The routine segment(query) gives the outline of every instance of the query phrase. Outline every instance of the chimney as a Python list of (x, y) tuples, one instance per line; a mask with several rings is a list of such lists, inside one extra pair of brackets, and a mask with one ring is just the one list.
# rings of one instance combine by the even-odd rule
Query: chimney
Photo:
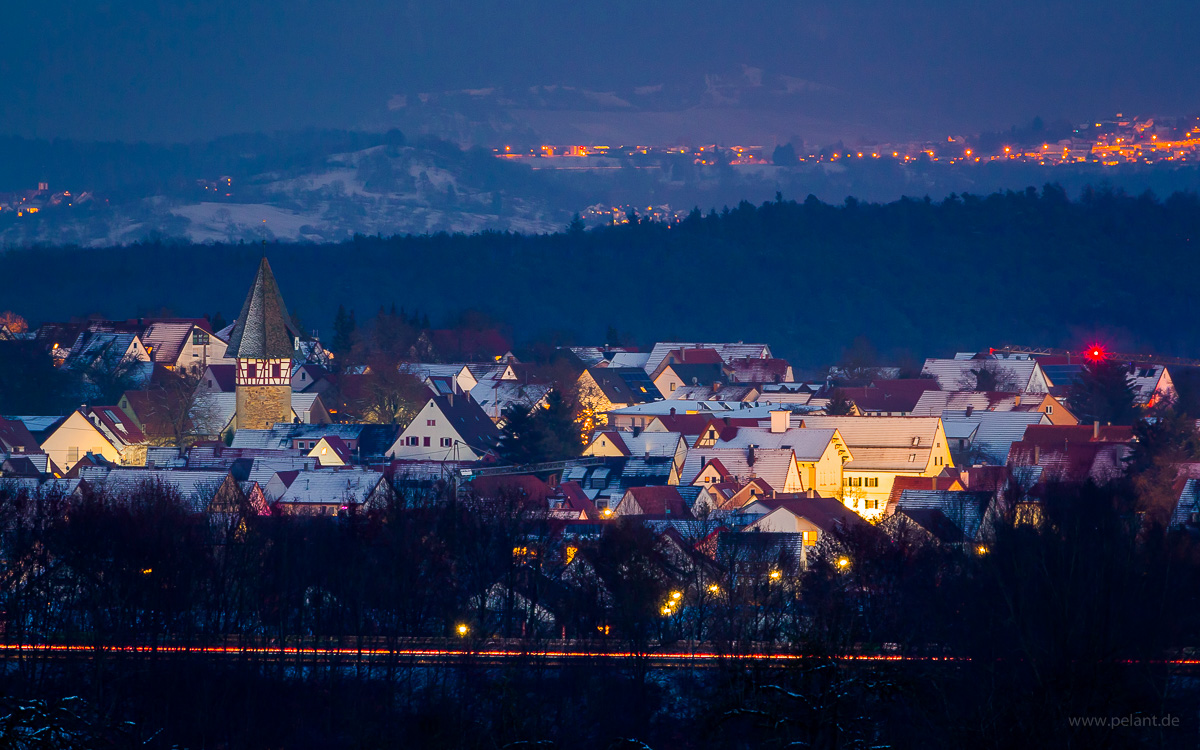
[(669, 411), (670, 416), (675, 416), (676, 414), (676, 409), (672, 406)]
[(1093, 422), (1093, 431), (1092, 440), (1098, 440), (1100, 432), (1100, 426), (1098, 420)]
[(452, 392), (447, 394), (448, 405), (452, 407), (454, 403), (454, 395), (453, 390)]
[(640, 435), (641, 429), (639, 426), (634, 426), (632, 430), (632, 433), (633, 437), (637, 437)]
[(787, 410), (770, 410), (770, 432), (773, 434), (780, 434), (786, 432), (790, 426), (790, 418), (791, 412)]
[(968, 404), (965, 411), (965, 415), (966, 417), (970, 417), (972, 415), (974, 407), (970, 404)]
[(931, 490), (937, 491), (938, 487), (937, 477), (933, 476), (931, 479)]
[(1034, 444), (1033, 465), (1040, 465), (1040, 445)]

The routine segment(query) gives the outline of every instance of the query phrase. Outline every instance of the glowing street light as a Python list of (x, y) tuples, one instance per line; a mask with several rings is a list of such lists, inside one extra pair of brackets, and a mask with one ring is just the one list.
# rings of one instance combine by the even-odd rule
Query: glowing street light
[(838, 567), (843, 570), (849, 566), (850, 562), (847, 557), (840, 557), (837, 562)]
[(976, 553), (979, 555), (986, 555), (989, 551), (987, 546), (981, 544), (976, 547)]
[(773, 580), (779, 580), (783, 574), (779, 570), (772, 570), (768, 576)]
[(671, 600), (677, 601), (681, 599), (683, 595), (681, 591), (673, 591), (671, 594)]
[(716, 594), (720, 593), (720, 587), (716, 583), (708, 585), (708, 591), (711, 593)]
[(468, 635), (470, 630), (469, 626), (465, 623), (461, 623), (456, 626), (456, 631), (460, 637), (464, 637)]

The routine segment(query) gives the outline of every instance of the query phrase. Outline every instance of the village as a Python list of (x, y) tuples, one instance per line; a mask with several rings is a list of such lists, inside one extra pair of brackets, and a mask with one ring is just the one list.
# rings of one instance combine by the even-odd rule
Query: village
[[(1167, 363), (1121, 362), (1098, 347), (1081, 352), (987, 350), (929, 359), (911, 376), (897, 367), (832, 368), (824, 380), (805, 382), (763, 342), (658, 342), (646, 352), (620, 346), (562, 347), (553, 370), (524, 363), (511, 351), (496, 351), (488, 361), (399, 363), (383, 378), (381, 363), (335, 366), (347, 353), (328, 349), (296, 328), (265, 256), (235, 321), (214, 331), (211, 320), (171, 318), (43, 324), (25, 331), (10, 321), (0, 328), (0, 344), (44, 357), (51, 371), (81, 371), (98, 396), (132, 382), (114, 401), (86, 403), (68, 414), (11, 414), (0, 417), (0, 484), (9, 496), (104, 497), (110, 503), (153, 487), (171, 493), (192, 513), (219, 522), (239, 514), (354, 519), (396, 504), (515, 503), (520, 516), (538, 521), (537, 538), (514, 537), (513, 563), (560, 586), (580, 576), (586, 549), (618, 525), (635, 525), (651, 533), (672, 577), (710, 589), (783, 579), (816, 565), (853, 566), (844, 538), (853, 533), (983, 555), (1003, 519), (1036, 523), (1048, 486), (1102, 484), (1124, 476), (1147, 418), (1179, 397)], [(1149, 521), (1174, 530), (1193, 529), (1200, 514), (1200, 464), (1184, 460), (1170, 466), (1168, 505), (1142, 510)], [(550, 604), (528, 596), (529, 577), (509, 578), (504, 591), (493, 587), (488, 602), (519, 599), (527, 620), (566, 634)], [(1124, 421), (1097, 409), (1096, 380), (1117, 369), (1116, 393), (1129, 399)], [(695, 593), (678, 589), (662, 605), (663, 617), (673, 616)]]

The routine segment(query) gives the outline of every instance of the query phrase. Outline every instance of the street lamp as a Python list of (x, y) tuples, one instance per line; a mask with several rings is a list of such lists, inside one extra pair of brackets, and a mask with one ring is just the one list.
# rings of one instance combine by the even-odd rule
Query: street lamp
[(772, 570), (768, 576), (773, 580), (779, 580), (783, 574), (779, 570)]
[(850, 563), (849, 559), (845, 557), (840, 557), (837, 562), (838, 567), (843, 570), (848, 567)]
[(463, 637), (467, 636), (470, 630), (469, 626), (465, 623), (461, 623), (457, 625), (456, 630), (459, 636)]

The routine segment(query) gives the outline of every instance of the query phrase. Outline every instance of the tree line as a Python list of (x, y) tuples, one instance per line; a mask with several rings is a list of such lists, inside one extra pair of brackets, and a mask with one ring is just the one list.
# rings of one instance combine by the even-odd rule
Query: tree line
[[(398, 299), (444, 328), (464, 309), (477, 309), (510, 327), (518, 344), (602, 342), (609, 327), (636, 332), (639, 344), (660, 340), (762, 340), (799, 366), (833, 362), (842, 344), (865, 332), (886, 357), (923, 356), (1009, 343), (1080, 347), (1082, 341), (1101, 337), (1115, 350), (1185, 355), (1200, 348), (1193, 329), (1173, 322), (1184, 320), (1198, 256), (1191, 250), (1200, 237), (1200, 201), (1194, 193), (1131, 196), (1114, 189), (1090, 189), (1074, 202), (1055, 184), (1044, 188), (875, 204), (848, 198), (841, 205), (783, 199), (707, 212), (698, 210), (674, 226), (642, 221), (614, 227), (531, 236), (508, 233), (379, 237), (358, 236), (343, 243), (270, 245), (274, 269), (290, 306), (308, 321), (334, 321), (339, 303), (363, 316)], [(36, 321), (93, 313), (125, 318), (146, 310), (234, 310), (263, 248), (223, 244), (152, 241), (103, 251), (66, 247), (8, 250), (0, 256), (0, 291), (6, 307)], [(697, 306), (697, 289), (718, 289), (725, 302), (702, 314)], [(186, 285), (155, 284), (169, 273)]]

